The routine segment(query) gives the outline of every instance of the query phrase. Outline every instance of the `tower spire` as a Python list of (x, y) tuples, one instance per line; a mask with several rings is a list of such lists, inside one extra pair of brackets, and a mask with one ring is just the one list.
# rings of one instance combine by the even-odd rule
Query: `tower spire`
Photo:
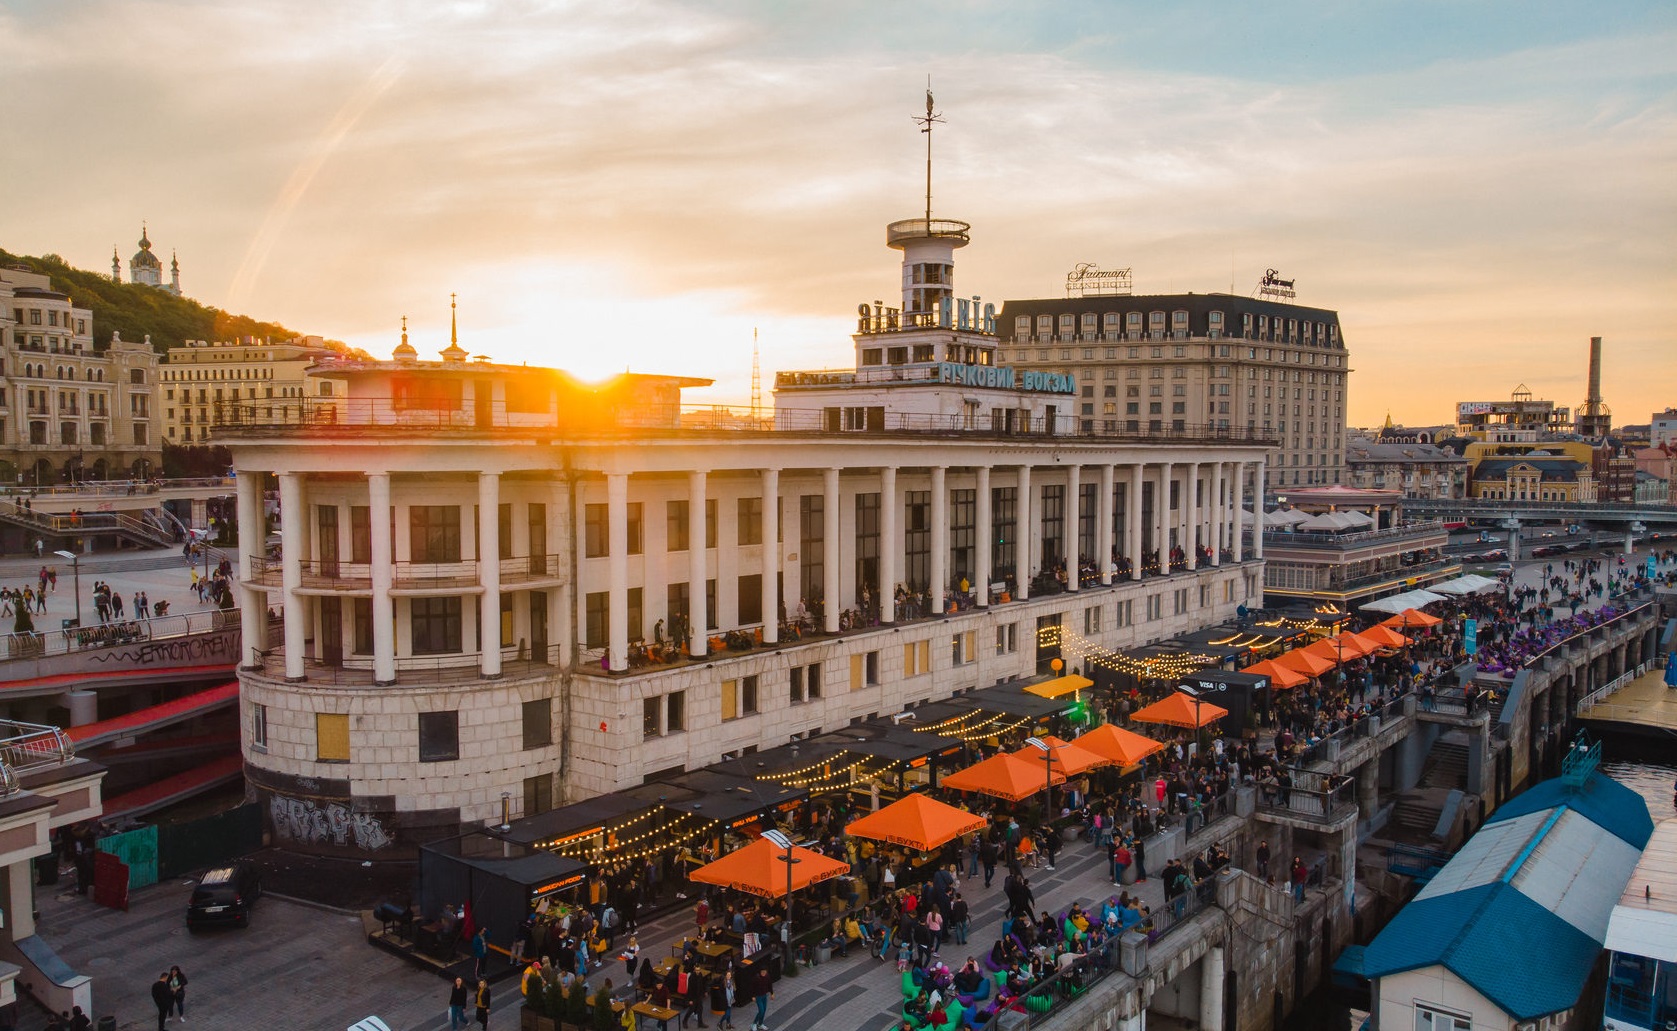
[(113, 244), (112, 281), (117, 283), (121, 283), (120, 261), (117, 249)]
[(760, 367), (758, 340), (758, 329), (754, 326), (753, 333), (753, 355), (751, 377), (751, 392), (750, 401), (752, 420), (758, 420), (761, 416), (761, 390)]
[(932, 180), (932, 133), (934, 125), (946, 121), (934, 109), (934, 100), (930, 85), (929, 74), (925, 99), (925, 115), (914, 117), (914, 121), (921, 125), (921, 130), (927, 137), (925, 208), (925, 219), (929, 225), (931, 218)]
[(467, 356), (467, 352), (459, 346), (457, 328), (457, 294), (451, 293), (451, 337), (449, 347), (442, 352), (442, 357), (445, 362), (464, 362)]

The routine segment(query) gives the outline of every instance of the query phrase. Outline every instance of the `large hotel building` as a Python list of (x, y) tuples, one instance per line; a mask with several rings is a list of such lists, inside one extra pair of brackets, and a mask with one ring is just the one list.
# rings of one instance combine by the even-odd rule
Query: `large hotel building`
[(1336, 312), (1263, 297), (1190, 293), (1165, 295), (1106, 295), (1006, 301), (998, 321), (1000, 359), (1022, 368), (1059, 370), (1077, 376), (1076, 410), (1081, 431), (1165, 433), (1238, 428), (1278, 440), (1268, 468), (1268, 490), (1273, 494), (1294, 486), (1344, 483), (1348, 357)]
[[(682, 407), (681, 389), (707, 381), (631, 374), (596, 389), (554, 371), (467, 361), (457, 346), (425, 362), (405, 340), (391, 361), (336, 361), (344, 395), (284, 406), (225, 400), (212, 439), (233, 449), (241, 525), (259, 522), (264, 479), (277, 477), (282, 545), (277, 558), (242, 552), (242, 702), (248, 782), (276, 813), (333, 811), (377, 824), (377, 843), (401, 845), (617, 789), (1043, 670), (1063, 649), (1141, 646), (1225, 619), (1262, 602), (1261, 539), (1250, 548), (1240, 536), (1240, 499), (1261, 482), (1274, 439), (1262, 419), (1197, 420), (1169, 430), (1080, 416), (1089, 371), (1023, 368), (1000, 361), (994, 310), (954, 296), (953, 251), (968, 242), (966, 223), (923, 218), (891, 224), (886, 242), (903, 253), (901, 307), (863, 306), (853, 370), (779, 373), (772, 421), (754, 425), (704, 417)], [(1343, 352), (1321, 344), (1239, 341), (1241, 345), (1336, 355), (1341, 378)]]

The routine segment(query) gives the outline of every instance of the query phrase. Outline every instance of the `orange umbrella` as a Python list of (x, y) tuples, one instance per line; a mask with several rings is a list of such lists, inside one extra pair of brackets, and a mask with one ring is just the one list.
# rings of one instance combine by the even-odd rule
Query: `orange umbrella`
[(973, 791), (1017, 802), (1043, 790), (1047, 785), (1063, 783), (1066, 779), (1063, 773), (1046, 771), (1045, 764), (1040, 759), (1034, 764), (1020, 759), (1010, 753), (1001, 753), (967, 768), (940, 778), (940, 786), (954, 790)]
[(1272, 661), (1309, 677), (1317, 677), (1334, 668), (1336, 663), (1332, 660), (1322, 658), (1307, 649), (1293, 649)]
[(1372, 649), (1353, 634), (1343, 633), (1337, 636), (1320, 639), (1305, 649), (1312, 654), (1328, 660), (1335, 665), (1366, 656)]
[(847, 824), (845, 834), (896, 844), (922, 851), (930, 851), (960, 836), (984, 827), (988, 821), (984, 818), (938, 801), (923, 794), (916, 793), (908, 795), (878, 811), (859, 818)]
[(1409, 643), (1409, 639), (1394, 629), (1381, 625), (1376, 625), (1356, 635), (1364, 641), (1379, 647), (1398, 647)]
[(1277, 689), (1288, 689), (1306, 684), (1309, 678), (1296, 670), (1287, 667), (1274, 660), (1263, 660), (1241, 670), (1245, 672), (1265, 676), (1270, 680), (1271, 686)]
[[(1052, 766), (1057, 771), (1069, 777), (1076, 776), (1093, 769), (1111, 765), (1112, 761), (1104, 756), (1048, 734), (1038, 739), (1049, 745)], [(1023, 760), (1039, 764), (1043, 762), (1042, 753), (1033, 746), (1028, 745), (1013, 754)]]
[(1203, 727), (1228, 714), (1228, 710), (1214, 704), (1198, 701), (1180, 692), (1174, 692), (1159, 701), (1147, 706), (1133, 714), (1132, 718), (1138, 721), (1193, 728)]
[(1122, 766), (1134, 765), (1153, 753), (1163, 750), (1165, 745), (1152, 739), (1118, 727), (1112, 724), (1103, 724), (1075, 738), (1072, 744), (1105, 757)]
[(1409, 608), (1383, 621), (1381, 625), (1403, 629), (1410, 628), (1428, 628), (1444, 621), (1440, 618), (1429, 614), (1419, 609)]
[[(689, 880), (717, 885), (768, 898), (777, 898), (786, 895), (788, 885), (786, 852), (763, 837), (691, 872)], [(791, 889), (795, 891), (848, 872), (849, 865), (809, 849), (794, 846), (791, 850)]]

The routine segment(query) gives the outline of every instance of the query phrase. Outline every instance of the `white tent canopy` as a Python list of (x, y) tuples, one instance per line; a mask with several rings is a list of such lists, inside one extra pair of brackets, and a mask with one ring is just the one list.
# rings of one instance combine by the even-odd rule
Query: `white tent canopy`
[(1459, 596), (1499, 589), (1501, 585), (1499, 581), (1473, 574), (1469, 574), (1445, 582), (1429, 585), (1428, 590), (1434, 593)]
[(1360, 609), (1364, 611), (1372, 611), (1396, 614), (1410, 608), (1418, 608), (1431, 603), (1446, 600), (1444, 596), (1428, 590), (1413, 590), (1407, 592), (1391, 596), (1361, 605)]
[(1278, 528), (1292, 526), (1305, 522), (1310, 518), (1307, 514), (1295, 509), (1278, 509), (1264, 514), (1264, 523), (1266, 527)]
[(1298, 523), (1296, 529), (1300, 531), (1335, 532), (1358, 529), (1371, 525), (1372, 521), (1368, 516), (1354, 512), (1331, 512), (1316, 515)]

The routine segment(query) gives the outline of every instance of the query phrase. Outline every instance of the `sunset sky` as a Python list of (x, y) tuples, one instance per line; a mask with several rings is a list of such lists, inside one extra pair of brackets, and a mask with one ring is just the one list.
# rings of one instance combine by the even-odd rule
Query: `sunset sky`
[(1618, 423), (1640, 423), (1677, 400), (1677, 4), (1652, 2), (991, 3), (541, 2), (6, 0), (0, 7), (0, 92), (6, 155), (0, 163), (0, 247), (105, 271), (114, 244), (127, 264), (144, 218), (163, 259), (178, 250), (186, 292), (200, 301), (389, 354), (405, 314), (423, 356), (447, 346), (449, 293), (459, 293), (462, 346), (500, 361), (552, 364), (592, 377), (628, 368), (716, 378), (691, 401), (744, 402), (756, 326), (765, 371), (848, 366), (856, 303), (896, 295), (898, 255), (884, 247), (884, 224), (921, 213), (924, 148), (915, 124), (928, 74), (946, 123), (937, 132), (934, 214), (972, 222), (973, 244), (957, 254), (957, 290), (991, 299), (1061, 296), (1066, 272), (1079, 262), (1134, 268), (1138, 292), (1251, 292), (1268, 265), (1297, 280), (1300, 302), (1339, 310), (1351, 355), (1350, 422), (1443, 423), (1456, 400), (1505, 398), (1519, 383), (1566, 406), (1583, 399), (1587, 337), (1606, 338), (1604, 393)]

